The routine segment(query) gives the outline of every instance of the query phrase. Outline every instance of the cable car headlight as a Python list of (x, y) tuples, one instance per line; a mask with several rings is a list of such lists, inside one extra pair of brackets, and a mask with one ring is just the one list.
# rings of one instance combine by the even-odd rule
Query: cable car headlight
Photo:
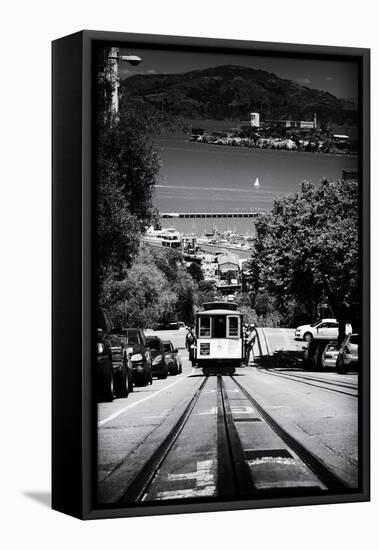
[(210, 353), (210, 343), (200, 343), (200, 355), (209, 355)]

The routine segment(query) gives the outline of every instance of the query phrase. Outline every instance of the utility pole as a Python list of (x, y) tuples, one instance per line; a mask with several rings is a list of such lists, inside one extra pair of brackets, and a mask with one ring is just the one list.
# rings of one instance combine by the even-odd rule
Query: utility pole
[(110, 98), (110, 102), (109, 109), (112, 115), (116, 115), (119, 110), (119, 85), (120, 87), (118, 68), (119, 61), (125, 61), (134, 66), (138, 65), (142, 61), (139, 56), (131, 54), (123, 55), (119, 56), (119, 48), (115, 47), (111, 47), (108, 51), (107, 58), (105, 61), (107, 65), (106, 77), (110, 85), (112, 90)]
[(119, 49), (115, 47), (111, 47), (109, 51), (108, 59), (109, 63), (109, 80), (112, 86), (111, 102), (110, 107), (111, 114), (117, 114), (119, 109), (119, 96), (118, 92), (120, 84), (119, 83), (118, 69)]

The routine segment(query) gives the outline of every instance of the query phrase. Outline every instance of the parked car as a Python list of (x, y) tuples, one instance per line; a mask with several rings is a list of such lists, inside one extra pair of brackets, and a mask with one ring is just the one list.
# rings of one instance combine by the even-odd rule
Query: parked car
[(348, 334), (343, 341), (339, 350), (337, 361), (337, 371), (341, 374), (345, 374), (349, 370), (357, 368), (359, 359), (358, 353), (359, 341), (359, 336), (356, 332), (352, 334)]
[(152, 362), (151, 365), (152, 371), (152, 375), (158, 378), (167, 378), (168, 372), (168, 366), (165, 355), (163, 344), (160, 338), (156, 336), (147, 336), (147, 343), (150, 350), (151, 358)]
[(336, 340), (319, 340), (313, 339), (304, 346), (303, 365), (306, 370), (318, 370), (330, 367), (336, 367), (336, 363), (338, 352), (338, 344)]
[(174, 375), (180, 374), (182, 371), (182, 366), (180, 358), (178, 354), (178, 349), (174, 348), (173, 343), (168, 340), (162, 342), (167, 364), (168, 366), (168, 370), (169, 374)]
[(151, 356), (146, 337), (141, 329), (135, 328), (122, 328), (120, 336), (123, 342), (130, 360), (133, 374), (133, 381), (136, 386), (145, 386), (152, 383), (152, 379)]
[(329, 340), (338, 338), (338, 331), (339, 325), (336, 319), (321, 319), (312, 324), (302, 325), (297, 327), (295, 331), (295, 339), (300, 339), (304, 340), (308, 342), (315, 338), (318, 339), (324, 339)]
[(185, 328), (185, 324), (182, 322), (172, 321), (174, 322), (159, 323), (156, 329), (157, 330), (180, 330), (184, 328)]
[(114, 330), (109, 313), (105, 308), (99, 308), (97, 312), (97, 360), (96, 383), (96, 392), (98, 400), (107, 401), (112, 401), (114, 397), (127, 397), (132, 383), (132, 372), (125, 348), (121, 340)]
[(332, 341), (327, 343), (321, 356), (321, 366), (324, 368), (336, 368), (337, 360), (339, 350), (338, 341)]

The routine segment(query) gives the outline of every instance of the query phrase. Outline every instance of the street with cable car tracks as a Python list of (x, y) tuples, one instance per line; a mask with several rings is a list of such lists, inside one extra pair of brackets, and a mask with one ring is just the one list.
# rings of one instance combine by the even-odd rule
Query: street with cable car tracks
[[(296, 372), (295, 369), (284, 368), (280, 369), (276, 368), (270, 369), (263, 367), (259, 367), (258, 370), (270, 375), (286, 378), (293, 381), (309, 385), (330, 391), (358, 398), (358, 383), (350, 384), (342, 382), (338, 382), (329, 378), (315, 378), (313, 373), (304, 373), (304, 371), (300, 371)], [(336, 388), (343, 388), (350, 391), (344, 391)]]
[[(127, 506), (136, 503), (204, 501), (211, 499), (255, 499), (277, 496), (334, 494), (354, 491), (358, 483), (358, 460), (356, 399), (352, 400), (356, 385), (350, 381), (335, 381), (335, 373), (311, 373), (271, 370), (258, 366), (237, 368), (234, 375), (204, 376), (199, 368), (192, 369), (183, 350), (183, 375), (177, 378), (157, 381), (150, 387), (136, 390), (127, 399), (99, 405), (98, 429), (98, 499), (102, 504)], [(256, 353), (258, 363), (261, 344), (257, 342)], [(316, 407), (320, 411), (318, 419), (313, 416)]]

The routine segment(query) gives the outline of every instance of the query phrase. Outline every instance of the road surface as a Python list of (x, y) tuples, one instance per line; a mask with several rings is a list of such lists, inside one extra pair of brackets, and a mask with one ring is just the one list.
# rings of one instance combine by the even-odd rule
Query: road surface
[(301, 351), (303, 343), (294, 341), (292, 329), (259, 329), (259, 340), (254, 349), (254, 365), (239, 368), (234, 376), (216, 376), (204, 377), (200, 369), (191, 367), (184, 349), (185, 331), (157, 331), (162, 339), (171, 339), (182, 355), (183, 373), (163, 380), (155, 380), (151, 386), (136, 389), (126, 398), (98, 404), (98, 488), (97, 497), (99, 504), (128, 504), (139, 501), (227, 498), (260, 498), (266, 495), (318, 494), (351, 490), (358, 487), (358, 378), (356, 372), (343, 376), (333, 372), (304, 372), (302, 368), (284, 364), (271, 368), (267, 359), (278, 350)]

